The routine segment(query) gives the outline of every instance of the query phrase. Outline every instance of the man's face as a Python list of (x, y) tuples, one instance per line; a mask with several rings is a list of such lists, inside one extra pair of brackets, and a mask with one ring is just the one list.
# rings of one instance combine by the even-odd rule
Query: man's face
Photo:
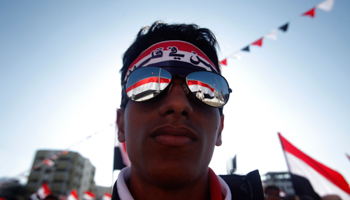
[(279, 191), (275, 189), (270, 189), (270, 191), (269, 189), (265, 195), (265, 200), (279, 200), (281, 199), (279, 193)]
[(127, 151), (132, 164), (131, 167), (131, 177), (134, 173), (148, 181), (165, 186), (173, 186), (182, 185), (194, 181), (207, 172), (207, 168), (212, 156), (215, 145), (221, 145), (221, 132), (223, 128), (223, 124), (224, 116), (220, 115), (218, 109), (210, 107), (199, 101), (195, 96), (186, 94), (185, 81), (179, 77), (175, 77), (172, 82), (168, 90), (164, 92), (155, 98), (144, 102), (134, 102), (129, 100), (124, 110), (119, 109), (117, 121), (118, 129), (118, 138), (120, 142), (126, 142)]

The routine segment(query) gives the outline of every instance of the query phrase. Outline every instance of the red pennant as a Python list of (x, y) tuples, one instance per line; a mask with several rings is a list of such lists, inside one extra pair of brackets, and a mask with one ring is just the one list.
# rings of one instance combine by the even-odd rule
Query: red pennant
[(227, 66), (227, 59), (222, 60), (219, 64), (221, 65), (223, 65)]
[(312, 8), (312, 9), (304, 13), (303, 16), (310, 16), (312, 19), (315, 15), (315, 8)]
[(262, 44), (263, 38), (262, 38), (258, 40), (251, 44), (253, 45), (260, 46), (261, 48)]

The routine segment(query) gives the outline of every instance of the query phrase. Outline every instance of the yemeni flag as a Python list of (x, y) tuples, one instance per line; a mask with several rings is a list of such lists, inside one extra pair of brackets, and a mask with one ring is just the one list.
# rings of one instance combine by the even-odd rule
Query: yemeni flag
[(102, 200), (111, 200), (111, 196), (112, 198), (111, 194), (107, 193), (105, 193), (102, 198)]
[(156, 93), (156, 91), (161, 91), (165, 89), (169, 84), (172, 80), (167, 78), (161, 77), (150, 77), (141, 80), (127, 87), (126, 90), (127, 95), (132, 98), (138, 99), (139, 101), (143, 99), (143, 98), (147, 99), (151, 98), (149, 96), (153, 97)]
[(95, 194), (89, 191), (86, 191), (83, 195), (83, 200), (94, 200), (95, 198)]
[(336, 194), (343, 200), (350, 200), (350, 188), (348, 184), (341, 174), (334, 170), (315, 160), (298, 149), (288, 141), (279, 133), (278, 134), (285, 156), (289, 170), (292, 176), (292, 181), (297, 195), (310, 195), (310, 193), (305, 192), (313, 189), (316, 193), (322, 197), (328, 195), (332, 195)]
[(68, 194), (67, 200), (79, 200), (79, 198), (76, 190), (74, 188), (69, 195)]
[(44, 182), (41, 187), (37, 190), (37, 192), (31, 195), (30, 198), (32, 200), (38, 200), (46, 198), (47, 196), (51, 194), (51, 191), (49, 187), (47, 182)]

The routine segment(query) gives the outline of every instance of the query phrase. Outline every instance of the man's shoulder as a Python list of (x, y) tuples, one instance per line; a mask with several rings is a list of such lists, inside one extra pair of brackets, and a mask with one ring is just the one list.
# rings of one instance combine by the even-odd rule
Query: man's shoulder
[(260, 177), (259, 171), (257, 170), (251, 172), (246, 175), (239, 175), (235, 174), (229, 175), (219, 175), (227, 184), (229, 187), (231, 191), (232, 197), (237, 200), (264, 200), (262, 184)]

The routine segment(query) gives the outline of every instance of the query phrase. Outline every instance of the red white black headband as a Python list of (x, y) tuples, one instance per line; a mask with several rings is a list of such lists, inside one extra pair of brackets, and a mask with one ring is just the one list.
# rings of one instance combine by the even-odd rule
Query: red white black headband
[(190, 43), (184, 41), (172, 40), (159, 42), (153, 45), (141, 53), (134, 61), (129, 67), (125, 75), (124, 81), (126, 81), (131, 72), (138, 68), (142, 67), (151, 66), (171, 66), (188, 67), (200, 70), (210, 71), (218, 74), (216, 67), (205, 53), (203, 52), (197, 47)]

